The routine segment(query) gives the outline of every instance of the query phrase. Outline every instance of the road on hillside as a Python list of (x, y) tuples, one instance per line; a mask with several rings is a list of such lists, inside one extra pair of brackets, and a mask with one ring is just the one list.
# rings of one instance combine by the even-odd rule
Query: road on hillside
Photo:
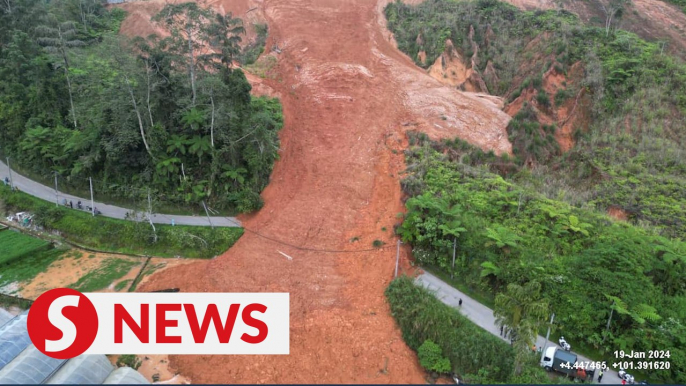
[[(154, 213), (152, 217), (153, 223), (162, 224), (171, 224), (172, 218), (177, 225), (207, 226), (232, 227), (240, 227), (242, 223), (233, 217), (212, 217), (208, 220), (207, 216), (190, 216), (174, 215)], [(17, 187), (20, 191), (50, 202), (56, 202), (56, 198), (55, 189), (48, 187), (23, 176), (12, 170), (11, 174), (13, 185)], [(94, 206), (100, 211), (102, 216), (119, 219), (125, 219), (129, 209), (103, 203), (96, 200)], [(77, 202), (81, 201), (84, 207), (92, 205), (90, 199), (86, 199), (63, 193), (58, 191), (57, 198), (61, 204), (63, 200), (72, 201), (75, 208)], [(0, 179), (3, 180), (10, 175), (8, 166), (4, 162), (0, 162)]]
[[(435, 293), (436, 297), (449, 306), (459, 309), (461, 313), (483, 329), (504, 340), (509, 341), (508, 339), (501, 337), (499, 328), (495, 322), (495, 318), (491, 309), (485, 306), (456, 289), (430, 273), (425, 272), (416, 278), (416, 282), (426, 288)], [(604, 372), (602, 384), (621, 384), (621, 381), (616, 372), (609, 369)], [(544, 337), (538, 335), (536, 343), (537, 347), (542, 347), (559, 346), (551, 341), (547, 341)], [(577, 354), (580, 362), (595, 362), (583, 356)], [(459, 299), (463, 300), (462, 307), (459, 306)], [(598, 379), (596, 372), (594, 382)], [(608, 362), (608, 366), (613, 365)]]

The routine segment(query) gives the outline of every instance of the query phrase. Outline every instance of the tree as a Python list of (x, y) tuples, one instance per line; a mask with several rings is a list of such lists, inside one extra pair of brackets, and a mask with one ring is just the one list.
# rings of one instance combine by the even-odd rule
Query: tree
[(207, 30), (206, 25), (209, 25), (213, 15), (213, 11), (200, 8), (196, 3), (190, 3), (172, 4), (168, 4), (151, 20), (163, 23), (170, 31), (171, 35), (170, 39), (172, 43), (170, 48), (174, 50), (180, 55), (186, 57), (188, 72), (191, 85), (192, 95), (192, 105), (194, 106), (197, 98), (196, 77), (196, 56), (203, 56), (197, 54), (197, 50), (203, 47), (202, 43), (207, 41)]
[[(144, 122), (139, 106), (137, 89), (140, 82), (135, 78), (142, 78), (134, 56), (130, 54), (131, 48), (127, 41), (114, 37), (104, 39), (101, 48), (104, 56), (109, 53), (113, 61), (114, 68), (116, 68), (124, 88), (136, 117), (141, 138), (147, 153), (153, 161), (155, 157), (148, 143)], [(152, 117), (150, 117), (151, 125), (152, 127)]]
[(69, 48), (84, 46), (85, 44), (83, 41), (76, 39), (76, 24), (72, 21), (60, 22), (55, 15), (49, 13), (44, 25), (36, 27), (36, 33), (42, 36), (38, 39), (38, 43), (44, 47), (49, 52), (59, 55), (61, 60), (67, 83), (71, 110), (74, 127), (78, 129), (76, 114), (74, 104), (72, 86), (69, 73), (70, 68), (69, 64), (68, 53)]
[(3, 0), (0, 3), (8, 14), (12, 14), (12, 0)]
[(224, 15), (218, 14), (214, 14), (215, 20), (210, 25), (207, 32), (210, 44), (213, 48), (218, 48), (220, 52), (211, 55), (212, 58), (219, 58), (221, 63), (225, 65), (227, 69), (231, 68), (234, 57), (240, 53), (241, 49), (240, 44), (241, 40), (240, 34), (245, 34), (245, 30), (241, 19), (237, 18), (233, 18), (231, 13)]
[(515, 352), (515, 374), (521, 373), (522, 366), (530, 352), (530, 348), (534, 345), (540, 328), (545, 322), (549, 314), (549, 303), (541, 297), (541, 284), (536, 281), (531, 281), (523, 285), (512, 283), (507, 286), (506, 292), (497, 294), (495, 300), (494, 314), (496, 318), (496, 323), (500, 326), (506, 326), (516, 338), (514, 342)]
[(606, 17), (605, 23), (605, 27), (606, 35), (609, 35), (613, 23), (616, 17), (621, 17), (623, 9), (626, 5), (630, 4), (630, 0), (601, 0), (600, 3), (604, 13)]

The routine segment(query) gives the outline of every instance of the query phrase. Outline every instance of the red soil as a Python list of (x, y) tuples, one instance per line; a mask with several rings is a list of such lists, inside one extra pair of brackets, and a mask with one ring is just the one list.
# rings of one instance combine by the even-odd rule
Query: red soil
[[(262, 194), (266, 206), (256, 214), (241, 218), (247, 228), (294, 245), (312, 248), (356, 250), (371, 248), (375, 239), (386, 241), (386, 248), (374, 251), (336, 254), (302, 250), (267, 240), (248, 231), (231, 250), (216, 259), (169, 269), (151, 277), (140, 290), (177, 287), (186, 292), (290, 292), (291, 338), (290, 356), (171, 356), (171, 365), (195, 383), (424, 383), (424, 375), (413, 352), (405, 345), (391, 315), (383, 293), (392, 278), (395, 264), (395, 239), (392, 234), (393, 225), (400, 222), (396, 215), (403, 210), (398, 173), (404, 169), (402, 150), (407, 146), (403, 131), (409, 128), (425, 131), (435, 138), (459, 136), (485, 149), (511, 153), (505, 129), (510, 118), (488, 99), (446, 87), (428, 76), (395, 48), (380, 11), (384, 4), (371, 0), (352, 0), (344, 2), (332, 0), (272, 0), (261, 5), (270, 27), (269, 47), (277, 42), (282, 51), (274, 71), (278, 75), (260, 81), (281, 96), (286, 122), (281, 134), (281, 159), (276, 163), (271, 182)], [(401, 248), (401, 272), (411, 272), (408, 247)], [(294, 258), (291, 262), (280, 254), (279, 250)], [(227, 1), (223, 1), (226, 11), (232, 9)]]
[(615, 206), (613, 206), (609, 208), (608, 207), (607, 214), (616, 220), (624, 221), (628, 221), (628, 216), (627, 212), (620, 208)]
[[(127, 17), (122, 23), (120, 32), (129, 37), (139, 36), (146, 37), (153, 33), (159, 36), (168, 36), (167, 32), (150, 20), (155, 15), (167, 4), (173, 4), (186, 2), (189, 0), (146, 0), (144, 1), (132, 2), (115, 5), (127, 11)], [(210, 7), (216, 11), (225, 14), (231, 12), (234, 17), (239, 17), (243, 20), (246, 34), (242, 36), (242, 46), (254, 40), (256, 35), (253, 23), (265, 23), (265, 19), (260, 6), (261, 0), (202, 0), (196, 2), (204, 7)]]

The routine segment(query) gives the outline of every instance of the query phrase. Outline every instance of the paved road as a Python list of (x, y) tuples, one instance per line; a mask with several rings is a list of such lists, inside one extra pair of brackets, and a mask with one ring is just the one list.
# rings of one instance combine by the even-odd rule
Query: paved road
[[(459, 309), (461, 313), (478, 325), (482, 328), (496, 336), (500, 337), (500, 332), (499, 328), (495, 323), (495, 318), (491, 309), (474, 300), (430, 273), (426, 272), (415, 279), (417, 283), (434, 292), (437, 298), (448, 305)], [(608, 370), (604, 372), (602, 384), (622, 384), (616, 372)], [(559, 346), (552, 342), (548, 341), (546, 346), (546, 339), (538, 335), (536, 343), (537, 347), (542, 347)], [(585, 357), (578, 355), (578, 361), (592, 361)], [(462, 307), (459, 306), (459, 299), (463, 300)], [(500, 338), (509, 342), (506, 338)]]
[[(13, 169), (12, 174), (13, 183), (20, 191), (53, 203), (56, 201), (55, 188), (51, 188), (29, 179), (17, 173)], [(206, 226), (210, 226), (207, 216), (187, 216), (160, 214), (153, 214), (153, 222), (159, 224), (170, 224), (172, 219), (174, 219), (175, 224), (183, 225)], [(120, 219), (124, 219), (128, 209), (102, 203), (96, 200), (94, 205), (98, 210), (102, 212), (102, 216)], [(223, 227), (241, 227), (240, 221), (233, 217), (210, 217), (212, 225)], [(74, 207), (79, 200), (85, 206), (90, 206), (90, 199), (86, 199), (63, 193), (58, 191), (59, 202), (61, 203), (63, 199), (74, 202)], [(0, 162), (0, 180), (4, 180), (5, 176), (9, 177), (9, 170), (7, 166), (4, 162)], [(97, 199), (97, 192), (95, 196)]]

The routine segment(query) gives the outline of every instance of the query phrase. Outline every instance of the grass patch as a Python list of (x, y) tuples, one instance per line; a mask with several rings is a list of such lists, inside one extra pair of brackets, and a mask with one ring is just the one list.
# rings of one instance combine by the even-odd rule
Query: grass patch
[(106, 288), (114, 281), (126, 275), (137, 262), (129, 260), (114, 258), (104, 260), (100, 267), (88, 273), (79, 279), (77, 282), (70, 285), (67, 287), (83, 292), (92, 292)]
[(259, 57), (264, 51), (266, 41), (268, 34), (268, 28), (267, 24), (263, 24), (255, 23), (253, 25), (255, 29), (256, 33), (256, 37), (255, 41), (247, 45), (239, 56), (238, 61), (243, 65), (249, 65), (253, 64), (257, 61)]
[(20, 211), (29, 211), (35, 214), (34, 221), (48, 229), (59, 231), (63, 237), (78, 244), (103, 251), (166, 257), (210, 258), (224, 252), (234, 244), (243, 233), (243, 228), (216, 228), (179, 225), (175, 226), (156, 224), (158, 242), (154, 242), (154, 235), (149, 224), (109, 218), (100, 216), (94, 217), (85, 212), (64, 208), (21, 192), (12, 192), (8, 187), (0, 186), (0, 201), (3, 201), (7, 210)]
[(120, 292), (131, 284), (132, 280), (124, 280), (119, 282), (115, 285), (114, 289), (116, 292)]
[(167, 263), (157, 263), (159, 264), (152, 265), (148, 265), (145, 269), (142, 274), (138, 276), (132, 284), (128, 291), (129, 292), (135, 292), (137, 288), (137, 287), (144, 278), (157, 270), (165, 267)]
[(48, 248), (49, 243), (43, 240), (36, 238), (11, 230), (0, 231), (0, 265), (7, 263), (26, 255), (34, 251)]
[(64, 257), (68, 250), (64, 249), (51, 249), (47, 250), (42, 250), (30, 253), (25, 256), (21, 259), (12, 261), (6, 264), (0, 265), (0, 292), (11, 294), (15, 294), (21, 290), (20, 286), (9, 290), (8, 285), (14, 283), (21, 283), (31, 280), (41, 273), (46, 271), (49, 266), (54, 262), (59, 260)]
[(275, 66), (277, 62), (277, 58), (271, 55), (265, 55), (257, 60), (256, 62), (246, 67), (249, 72), (255, 74), (261, 78), (267, 78), (271, 77), (271, 71)]
[(374, 240), (372, 244), (374, 246), (372, 247), (379, 248), (383, 246), (386, 243), (382, 241), (377, 239), (378, 240)]

